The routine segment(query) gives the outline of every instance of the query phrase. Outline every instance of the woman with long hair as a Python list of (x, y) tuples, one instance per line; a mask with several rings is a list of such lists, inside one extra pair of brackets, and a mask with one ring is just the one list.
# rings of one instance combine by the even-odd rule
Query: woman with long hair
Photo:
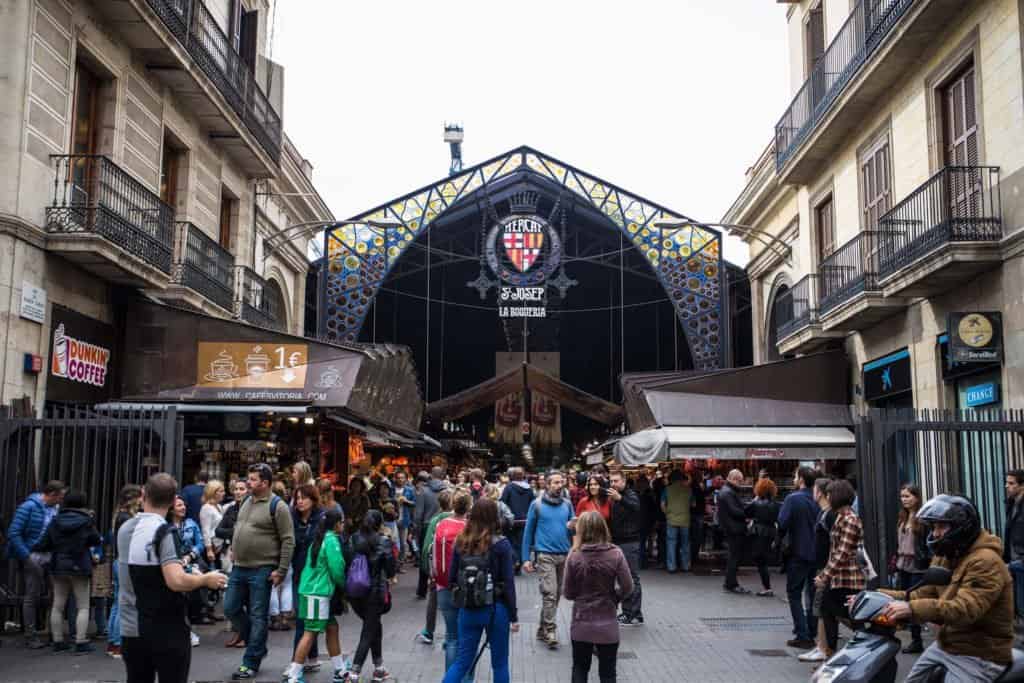
[(322, 478), (316, 481), (316, 485), (319, 495), (319, 504), (320, 508), (324, 514), (331, 510), (337, 510), (341, 515), (344, 520), (344, 514), (341, 506), (336, 500), (332, 481), (327, 478)]
[(601, 477), (596, 475), (591, 475), (587, 481), (584, 495), (576, 506), (576, 516), (580, 518), (584, 512), (591, 511), (598, 512), (607, 524), (610, 520), (611, 510), (611, 503), (609, 499), (607, 485)]
[(223, 547), (223, 541), (215, 536), (216, 529), (223, 517), (224, 512), (222, 504), (226, 493), (224, 485), (221, 481), (214, 479), (206, 483), (202, 499), (203, 503), (199, 515), (200, 526), (206, 555), (206, 561), (211, 568), (216, 566)]
[[(510, 542), (500, 534), (500, 523), (497, 503), (489, 498), (481, 496), (471, 508), (466, 526), (458, 536), (449, 572), (449, 585), (454, 588), (456, 601), (467, 602), (469, 597), (460, 582), (460, 569), (478, 567), (477, 581), (486, 581), (492, 586), (493, 604), (486, 606), (461, 606), (458, 615), (458, 643), (456, 661), (445, 673), (444, 683), (460, 683), (475, 667), (480, 639), (486, 631), (490, 649), (494, 683), (510, 683), (509, 656), (510, 631), (518, 632), (514, 568), (515, 557)], [(486, 559), (478, 565), (470, 564), (472, 557)], [(479, 571), (487, 572), (489, 576), (480, 576)]]
[(763, 589), (757, 592), (757, 596), (770, 597), (774, 595), (771, 585), (768, 563), (773, 554), (772, 548), (778, 533), (777, 525), (780, 506), (775, 500), (777, 493), (777, 486), (769, 477), (759, 478), (754, 487), (754, 499), (745, 507), (745, 515), (752, 520), (751, 532), (752, 538), (751, 556), (757, 566)]
[(580, 515), (576, 525), (577, 542), (566, 561), (562, 592), (566, 599), (574, 601), (570, 633), (573, 654), (572, 683), (586, 683), (595, 649), (598, 657), (600, 683), (613, 683), (616, 679), (616, 658), (620, 639), (617, 606), (622, 598), (632, 593), (634, 586), (628, 564), (620, 548), (612, 544), (608, 526), (598, 511), (590, 510)]
[(382, 531), (383, 517), (379, 510), (368, 510), (363, 518), (359, 530), (351, 536), (345, 564), (350, 567), (357, 556), (362, 555), (366, 557), (370, 581), (369, 593), (362, 597), (350, 597), (350, 603), (362, 622), (360, 639), (352, 660), (349, 676), (352, 681), (358, 681), (364, 663), (368, 654), (372, 652), (374, 668), (372, 679), (374, 683), (386, 681), (390, 676), (383, 663), (382, 642), (383, 633), (381, 619), (391, 608), (390, 580), (396, 575), (397, 565), (393, 544), (388, 536)]
[[(311, 466), (307, 462), (299, 460), (293, 464), (290, 471), (292, 483), (291, 488), (293, 496), (299, 487), (308, 484), (312, 486), (315, 482)], [(294, 497), (292, 502), (294, 505)]]
[[(319, 633), (326, 632), (326, 643), (334, 672), (334, 681), (342, 682), (351, 680), (342, 655), (337, 618), (344, 612), (343, 592), (346, 566), (340, 540), (344, 518), (338, 510), (330, 510), (318, 519), (312, 541), (303, 552), (304, 569), (296, 591), (299, 597), (298, 624), (305, 626), (301, 636), (297, 638), (292, 661), (285, 673), (285, 683), (303, 683), (303, 673), (310, 668), (308, 658), (317, 659), (313, 653)], [(312, 500), (304, 495), (313, 486), (306, 484), (298, 487), (296, 491), (297, 503), (299, 499)]]
[[(915, 518), (923, 503), (920, 488), (913, 483), (905, 483), (900, 490), (900, 511), (898, 516), (896, 565), (900, 589), (906, 591), (916, 584), (930, 563), (930, 555), (927, 545), (927, 532), (922, 524)], [(921, 638), (921, 628), (919, 624), (910, 624), (911, 642), (902, 650), (909, 655), (923, 652), (923, 644)]]
[(865, 588), (865, 577), (857, 562), (857, 552), (863, 538), (863, 528), (859, 517), (853, 512), (852, 507), (856, 494), (851, 484), (846, 480), (834, 480), (828, 486), (827, 493), (830, 506), (836, 512), (836, 520), (830, 535), (829, 559), (824, 568), (815, 579), (816, 589), (825, 591), (821, 604), (821, 612), (825, 627), (826, 643), (829, 650), (835, 652), (838, 640), (838, 619), (848, 619), (847, 598)]

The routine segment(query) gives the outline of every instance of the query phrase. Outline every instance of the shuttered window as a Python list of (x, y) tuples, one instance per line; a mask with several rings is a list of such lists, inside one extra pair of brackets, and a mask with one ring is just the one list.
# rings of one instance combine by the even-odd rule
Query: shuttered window
[(823, 262), (835, 251), (835, 234), (833, 201), (831, 195), (815, 207), (815, 227), (817, 236), (819, 255), (819, 262)]
[(806, 61), (807, 74), (809, 77), (815, 66), (821, 58), (825, 50), (824, 7), (820, 4), (810, 11), (805, 26), (806, 35), (805, 46), (807, 52)]
[(891, 175), (890, 170), (891, 164), (888, 137), (884, 138), (868, 150), (861, 160), (860, 173), (861, 173), (863, 224), (864, 230), (873, 230), (877, 228), (879, 219), (891, 208)]
[[(976, 72), (972, 65), (967, 68), (944, 87), (942, 91), (945, 162), (947, 166), (979, 166), (978, 133), (975, 81)], [(953, 216), (970, 216), (980, 200), (980, 182), (971, 182), (972, 174), (954, 173), (950, 175), (949, 199)]]

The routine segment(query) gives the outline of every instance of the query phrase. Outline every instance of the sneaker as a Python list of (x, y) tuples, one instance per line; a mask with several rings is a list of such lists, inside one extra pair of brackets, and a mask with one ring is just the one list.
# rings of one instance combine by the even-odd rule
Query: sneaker
[(760, 597), (774, 597), (774, 593), (772, 589), (763, 589), (765, 590), (758, 591), (756, 595)]
[(318, 672), (321, 668), (321, 662), (315, 659), (313, 660), (307, 660), (303, 667), (303, 672), (305, 673)]
[(122, 650), (121, 646), (112, 644), (108, 644), (106, 650), (106, 654), (111, 657), (117, 659), (122, 659)]
[(544, 641), (547, 646), (550, 650), (557, 650), (559, 646), (559, 643), (556, 636), (553, 633), (549, 636), (545, 637)]
[(383, 683), (391, 677), (389, 672), (383, 667), (378, 667), (374, 669), (372, 679), (372, 683)]
[(644, 620), (642, 616), (634, 617), (631, 618), (624, 614), (620, 614), (617, 620), (621, 626), (640, 626), (644, 624)]
[(424, 643), (422, 644), (432, 645), (434, 641), (433, 635), (424, 630), (417, 634), (416, 638), (417, 642)]
[(48, 644), (42, 640), (38, 635), (31, 635), (26, 638), (25, 644), (28, 649), (36, 650), (46, 648)]
[(92, 653), (96, 651), (95, 646), (88, 642), (83, 643), (77, 643), (74, 647), (73, 655), (82, 655)]
[(806, 662), (821, 662), (827, 659), (826, 655), (818, 648), (816, 647), (812, 650), (802, 654), (797, 657), (799, 661)]
[(742, 586), (738, 585), (733, 587), (723, 587), (723, 591), (739, 595), (747, 595), (751, 593), (751, 591)]
[(71, 649), (71, 645), (69, 643), (61, 641), (62, 642), (53, 642), (52, 648), (55, 653), (67, 652)]
[(191, 632), (190, 637), (191, 647), (198, 647), (200, 644), (200, 638), (195, 632)]
[(232, 674), (232, 680), (238, 681), (239, 680), (247, 680), (254, 679), (259, 671), (243, 665), (239, 667), (237, 671)]
[(785, 643), (789, 647), (805, 650), (809, 650), (816, 647), (816, 643), (810, 639), (792, 638)]
[(282, 683), (305, 683), (304, 672), (300, 671), (297, 676), (290, 676), (286, 674), (282, 676)]
[(347, 669), (343, 670), (335, 670), (332, 680), (332, 683), (354, 683), (357, 681)]

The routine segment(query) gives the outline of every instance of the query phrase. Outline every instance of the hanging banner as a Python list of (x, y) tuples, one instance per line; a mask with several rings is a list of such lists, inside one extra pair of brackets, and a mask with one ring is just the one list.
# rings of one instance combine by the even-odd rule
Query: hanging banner
[[(512, 393), (498, 400), (495, 405), (495, 421), (494, 428), (496, 442), (504, 444), (517, 445), (522, 443), (524, 425), (529, 422), (532, 444), (535, 448), (556, 446), (562, 443), (560, 404), (556, 401), (534, 389), (531, 393), (531, 410), (524, 416), (522, 392)], [(530, 352), (530, 364), (557, 378), (560, 374), (560, 354), (556, 352)], [(496, 353), (496, 375), (501, 375), (523, 364), (523, 353)]]

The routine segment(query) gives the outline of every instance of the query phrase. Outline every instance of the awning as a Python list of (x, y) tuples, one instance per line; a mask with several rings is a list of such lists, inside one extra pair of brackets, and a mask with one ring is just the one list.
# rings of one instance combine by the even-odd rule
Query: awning
[(341, 415), (333, 411), (327, 416), (333, 421), (363, 434), (367, 442), (382, 446), (396, 448), (416, 448), (436, 450), (446, 450), (442, 444), (428, 435), (417, 432), (412, 432), (404, 434), (379, 426), (372, 425), (354, 416)]
[(128, 411), (161, 410), (173, 408), (180, 413), (270, 413), (296, 415), (305, 414), (311, 409), (301, 405), (224, 404), (184, 403), (160, 403), (126, 402), (115, 401), (96, 405), (93, 409), (97, 411)]
[(633, 466), (666, 460), (698, 459), (745, 460), (757, 459), (814, 460), (855, 460), (855, 438), (853, 433), (844, 427), (795, 426), (791, 427), (703, 427), (686, 426), (657, 428), (642, 430), (622, 439), (615, 447), (615, 460), (624, 465)]

